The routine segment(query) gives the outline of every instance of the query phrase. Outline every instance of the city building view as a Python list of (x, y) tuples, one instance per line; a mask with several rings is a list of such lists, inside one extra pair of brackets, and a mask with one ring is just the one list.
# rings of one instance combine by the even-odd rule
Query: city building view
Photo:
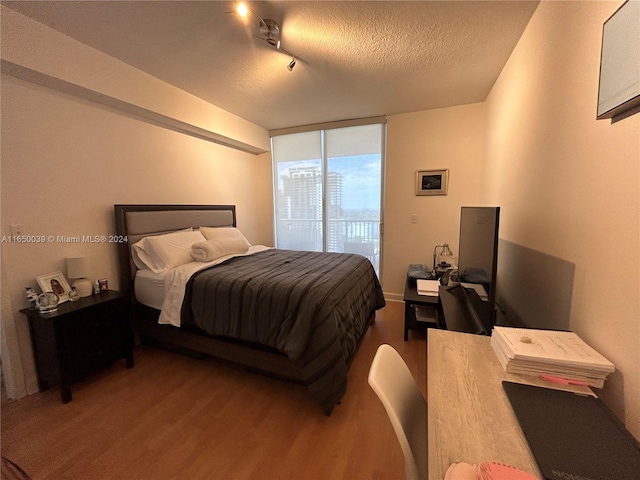
[[(295, 161), (278, 163), (276, 228), (277, 246), (283, 249), (355, 253), (368, 257), (377, 272), (379, 268), (380, 224), (380, 160), (372, 161), (367, 155), (329, 160), (325, 179), (322, 172), (320, 161)], [(368, 187), (364, 185), (368, 173), (376, 182), (370, 182)], [(357, 177), (351, 174), (353, 170), (360, 172)], [(323, 195), (326, 200), (323, 213)]]

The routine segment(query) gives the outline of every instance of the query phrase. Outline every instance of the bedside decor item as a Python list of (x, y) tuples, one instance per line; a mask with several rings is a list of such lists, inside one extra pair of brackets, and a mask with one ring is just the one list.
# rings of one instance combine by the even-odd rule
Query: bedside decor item
[(443, 169), (441, 170), (424, 170), (416, 172), (416, 195), (447, 195), (449, 170), (447, 169)]
[[(432, 274), (435, 279), (436, 273), (436, 269), (439, 268), (443, 270), (449, 268), (453, 265), (453, 254), (449, 248), (448, 244), (446, 243), (440, 245), (435, 245), (433, 253), (433, 267)], [(441, 248), (439, 255), (437, 252), (437, 248)]]
[(28, 300), (31, 308), (36, 308), (36, 303), (38, 295), (33, 289), (32, 287), (25, 287), (27, 300)]
[(88, 278), (91, 274), (92, 270), (89, 257), (84, 256), (80, 257), (70, 257), (66, 259), (68, 276), (72, 279), (77, 279), (72, 285), (77, 291), (80, 298), (87, 297), (92, 294), (92, 284)]
[(60, 271), (38, 276), (36, 279), (43, 293), (48, 292), (53, 292), (58, 296), (59, 302), (57, 303), (64, 303), (69, 299), (68, 295), (71, 289), (67, 281)]
[(600, 70), (597, 110), (597, 119), (603, 119), (612, 118), (614, 122), (616, 117), (626, 112), (635, 113), (629, 111), (640, 106), (640, 41), (640, 1), (625, 1), (603, 25)]
[(105, 278), (98, 280), (99, 292), (100, 293), (104, 292), (109, 290), (108, 285), (108, 280)]
[(80, 297), (78, 292), (75, 286), (74, 285), (71, 289), (71, 290), (69, 293), (69, 300), (71, 301), (75, 301), (79, 300)]
[(39, 295), (36, 300), (36, 305), (40, 313), (45, 314), (56, 312), (58, 310), (59, 298), (57, 294), (53, 292), (44, 292)]

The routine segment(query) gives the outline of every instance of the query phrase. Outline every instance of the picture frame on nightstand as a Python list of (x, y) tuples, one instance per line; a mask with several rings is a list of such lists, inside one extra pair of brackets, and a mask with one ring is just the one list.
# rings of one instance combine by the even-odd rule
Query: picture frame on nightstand
[(108, 280), (105, 278), (103, 278), (98, 280), (98, 288), (100, 293), (104, 292), (109, 290), (108, 284)]
[(36, 277), (37, 282), (43, 292), (52, 292), (58, 295), (59, 303), (66, 302), (69, 298), (69, 292), (72, 290), (69, 284), (61, 272), (58, 271), (42, 275)]

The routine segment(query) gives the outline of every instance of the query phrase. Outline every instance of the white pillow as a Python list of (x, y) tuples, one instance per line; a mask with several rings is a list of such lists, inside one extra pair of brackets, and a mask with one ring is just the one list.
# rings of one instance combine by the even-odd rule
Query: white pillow
[(146, 237), (136, 243), (132, 246), (134, 262), (138, 266), (138, 261), (155, 273), (160, 273), (167, 270), (193, 261), (190, 253), (192, 244), (205, 241), (204, 236), (198, 231), (194, 231), (188, 230), (153, 236)]
[(224, 256), (234, 254), (243, 254), (247, 252), (249, 247), (246, 242), (246, 241), (240, 238), (223, 238), (219, 239), (213, 239), (193, 244), (191, 248), (191, 257), (197, 261), (202, 262), (209, 262)]
[(241, 232), (240, 230), (235, 227), (200, 227), (200, 231), (204, 236), (208, 240), (228, 238), (232, 238), (241, 239), (247, 244), (247, 247), (251, 246), (250, 242), (246, 238)]
[[(131, 252), (132, 260), (136, 267), (141, 270), (150, 268), (146, 262), (152, 263), (153, 265), (154, 262), (150, 260), (145, 248), (147, 246), (147, 242), (143, 240), (150, 237), (145, 237), (136, 243), (132, 245)], [(170, 235), (174, 233), (189, 232), (194, 232), (193, 228), (188, 228), (165, 235)], [(144, 261), (141, 257), (140, 259), (139, 253), (144, 257)]]

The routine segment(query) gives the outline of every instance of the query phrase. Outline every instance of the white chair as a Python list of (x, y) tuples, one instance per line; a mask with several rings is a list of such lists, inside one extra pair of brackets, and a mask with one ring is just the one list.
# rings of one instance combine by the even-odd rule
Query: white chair
[(381, 401), (386, 411), (397, 436), (405, 458), (406, 480), (427, 480), (427, 404), (406, 364), (396, 350), (389, 345), (383, 344), (378, 349), (371, 366), (368, 378), (368, 382)]

